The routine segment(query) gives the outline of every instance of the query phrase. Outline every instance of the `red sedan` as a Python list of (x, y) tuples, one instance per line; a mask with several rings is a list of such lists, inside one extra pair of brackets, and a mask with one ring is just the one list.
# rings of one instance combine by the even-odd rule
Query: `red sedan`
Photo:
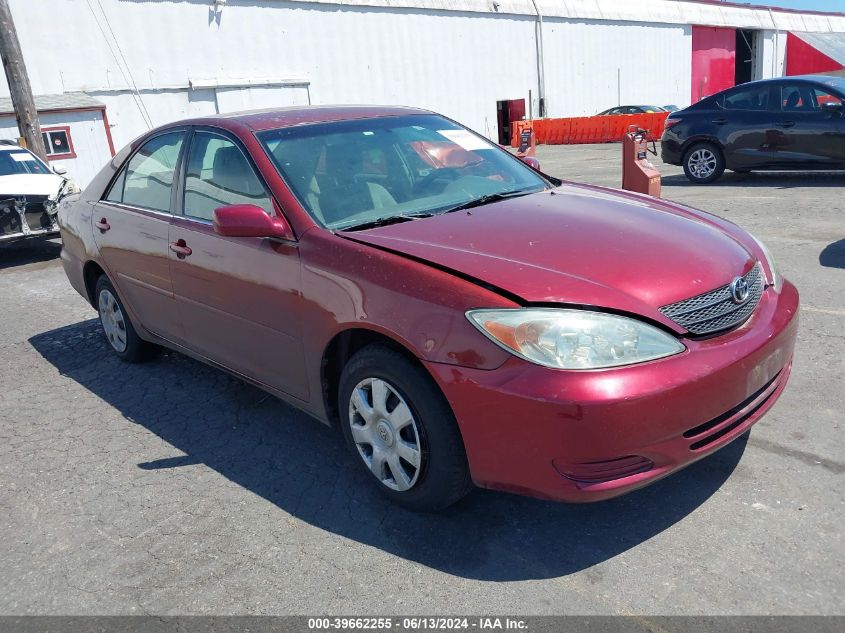
[(81, 195), (61, 206), (62, 259), (71, 284), (97, 309), (112, 351), (129, 363), (147, 359), (157, 346), (167, 346), (239, 376), (318, 418), (341, 428), (357, 462), (387, 496), (412, 509), (438, 509), (457, 501), (475, 485), (566, 501), (601, 500), (646, 485), (713, 452), (749, 429), (775, 403), (789, 377), (798, 320), (798, 292), (780, 276), (765, 246), (742, 229), (718, 217), (655, 198), (560, 181), (536, 171), (491, 142), (440, 115), (409, 108), (313, 107), (194, 119), (156, 128), (122, 150)]

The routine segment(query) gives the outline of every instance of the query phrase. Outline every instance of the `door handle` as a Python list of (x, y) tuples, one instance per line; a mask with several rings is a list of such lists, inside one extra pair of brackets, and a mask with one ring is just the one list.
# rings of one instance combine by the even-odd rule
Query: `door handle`
[(183, 259), (187, 256), (192, 255), (192, 249), (186, 245), (185, 239), (180, 239), (175, 242), (170, 243), (169, 246), (170, 250), (176, 253), (176, 254), (179, 259)]
[(790, 128), (795, 126), (795, 122), (793, 121), (784, 121), (782, 122), (778, 122), (777, 125), (779, 127), (786, 128)]
[(101, 218), (98, 222), (95, 223), (95, 227), (103, 233), (111, 229), (109, 222), (105, 218)]
[(718, 125), (723, 125), (727, 123), (728, 122), (727, 119), (723, 118), (719, 118), (721, 119), (716, 119), (711, 122)]

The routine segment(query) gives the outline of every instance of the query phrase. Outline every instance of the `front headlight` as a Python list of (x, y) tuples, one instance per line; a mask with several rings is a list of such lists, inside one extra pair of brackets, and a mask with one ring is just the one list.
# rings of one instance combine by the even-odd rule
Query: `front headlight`
[(467, 311), (466, 316), (483, 334), (508, 351), (528, 361), (547, 367), (559, 369), (593, 369), (623, 366), (661, 358), (682, 352), (685, 348), (676, 338), (651, 325), (623, 316), (583, 310), (543, 308), (525, 308), (521, 309), (481, 309)]
[(765, 244), (755, 236), (751, 235), (762, 251), (771, 274), (771, 279), (768, 280), (769, 284), (773, 286), (775, 291), (779, 293), (781, 290), (783, 283), (783, 278), (779, 273), (773, 256)]

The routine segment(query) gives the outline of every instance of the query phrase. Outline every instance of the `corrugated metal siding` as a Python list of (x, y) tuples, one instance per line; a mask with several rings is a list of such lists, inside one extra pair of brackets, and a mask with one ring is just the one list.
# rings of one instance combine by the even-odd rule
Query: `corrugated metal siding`
[[(537, 113), (536, 17), (531, 0), (308, 0), (231, 0), (216, 14), (208, 2), (149, 2), (138, 0), (11, 0), (34, 91), (43, 94), (83, 90), (107, 105), (117, 146), (153, 125), (183, 117), (266, 103), (300, 103), (309, 97), (313, 103), (374, 103), (414, 105), (444, 112), (490, 137), (496, 137), (496, 101), (533, 97), (532, 110)], [(779, 69), (784, 31), (845, 31), (845, 18), (658, 0), (537, 0), (544, 15), (545, 63), (548, 116), (590, 114), (623, 101), (687, 104), (689, 100), (691, 41), (689, 23), (765, 28), (763, 74)]]
[(605, 21), (578, 22), (551, 18), (544, 21), (547, 103), (553, 116), (586, 116), (619, 104), (634, 103), (647, 105), (690, 104), (691, 44), (689, 26), (664, 26)]
[[(530, 16), (396, 10), (304, 3), (226, 4), (218, 21), (210, 17), (208, 5), (197, 3), (148, 3), (103, 1), (108, 25), (96, 2), (93, 14), (85, 3), (68, 0), (27, 0), (27, 11), (14, 4), (15, 15), (35, 92), (48, 92), (71, 88), (83, 89), (108, 105), (117, 145), (146, 129), (145, 118), (157, 123), (182, 117), (191, 104), (184, 93), (192, 77), (214, 78), (225, 84), (235, 79), (296, 77), (309, 80), (312, 103), (364, 103), (409, 104), (440, 111), (492, 136), (496, 130), (496, 100), (525, 98), (537, 84), (534, 36), (535, 20)], [(63, 25), (64, 30), (81, 34), (79, 47), (63, 47), (61, 65), (55, 64), (57, 35), (48, 24)], [(140, 99), (129, 92), (133, 84), (142, 92)], [(42, 19), (47, 12), (54, 18), (47, 24)]]
[[(757, 29), (824, 31), (845, 31), (845, 15), (789, 12), (773, 9), (690, 2), (679, 2), (674, 0), (536, 0), (544, 16), (574, 19), (624, 21), (690, 25), (695, 24)], [(411, 9), (484, 13), (497, 12), (501, 14), (534, 15), (533, 3), (527, 0), (262, 0), (269, 4), (280, 4), (287, 1), (365, 7), (407, 8)]]

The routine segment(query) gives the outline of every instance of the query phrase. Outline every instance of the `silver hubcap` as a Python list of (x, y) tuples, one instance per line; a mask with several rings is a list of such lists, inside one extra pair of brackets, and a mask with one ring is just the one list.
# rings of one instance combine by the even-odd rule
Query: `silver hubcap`
[(369, 377), (359, 383), (352, 392), (349, 404), (349, 417), (352, 436), (361, 457), (374, 475), (388, 488), (398, 491), (409, 490), (417, 481), (421, 466), (421, 451), (418, 428), (410, 409), (397, 390), (384, 380)]
[(717, 159), (713, 152), (707, 149), (698, 149), (691, 154), (688, 160), (688, 167), (693, 176), (700, 178), (707, 178), (715, 172), (717, 163)]
[(109, 290), (104, 289), (99, 293), (98, 303), (100, 319), (106, 336), (108, 340), (114, 349), (119, 352), (124, 352), (127, 347), (127, 335), (125, 319), (121, 309), (114, 296)]

